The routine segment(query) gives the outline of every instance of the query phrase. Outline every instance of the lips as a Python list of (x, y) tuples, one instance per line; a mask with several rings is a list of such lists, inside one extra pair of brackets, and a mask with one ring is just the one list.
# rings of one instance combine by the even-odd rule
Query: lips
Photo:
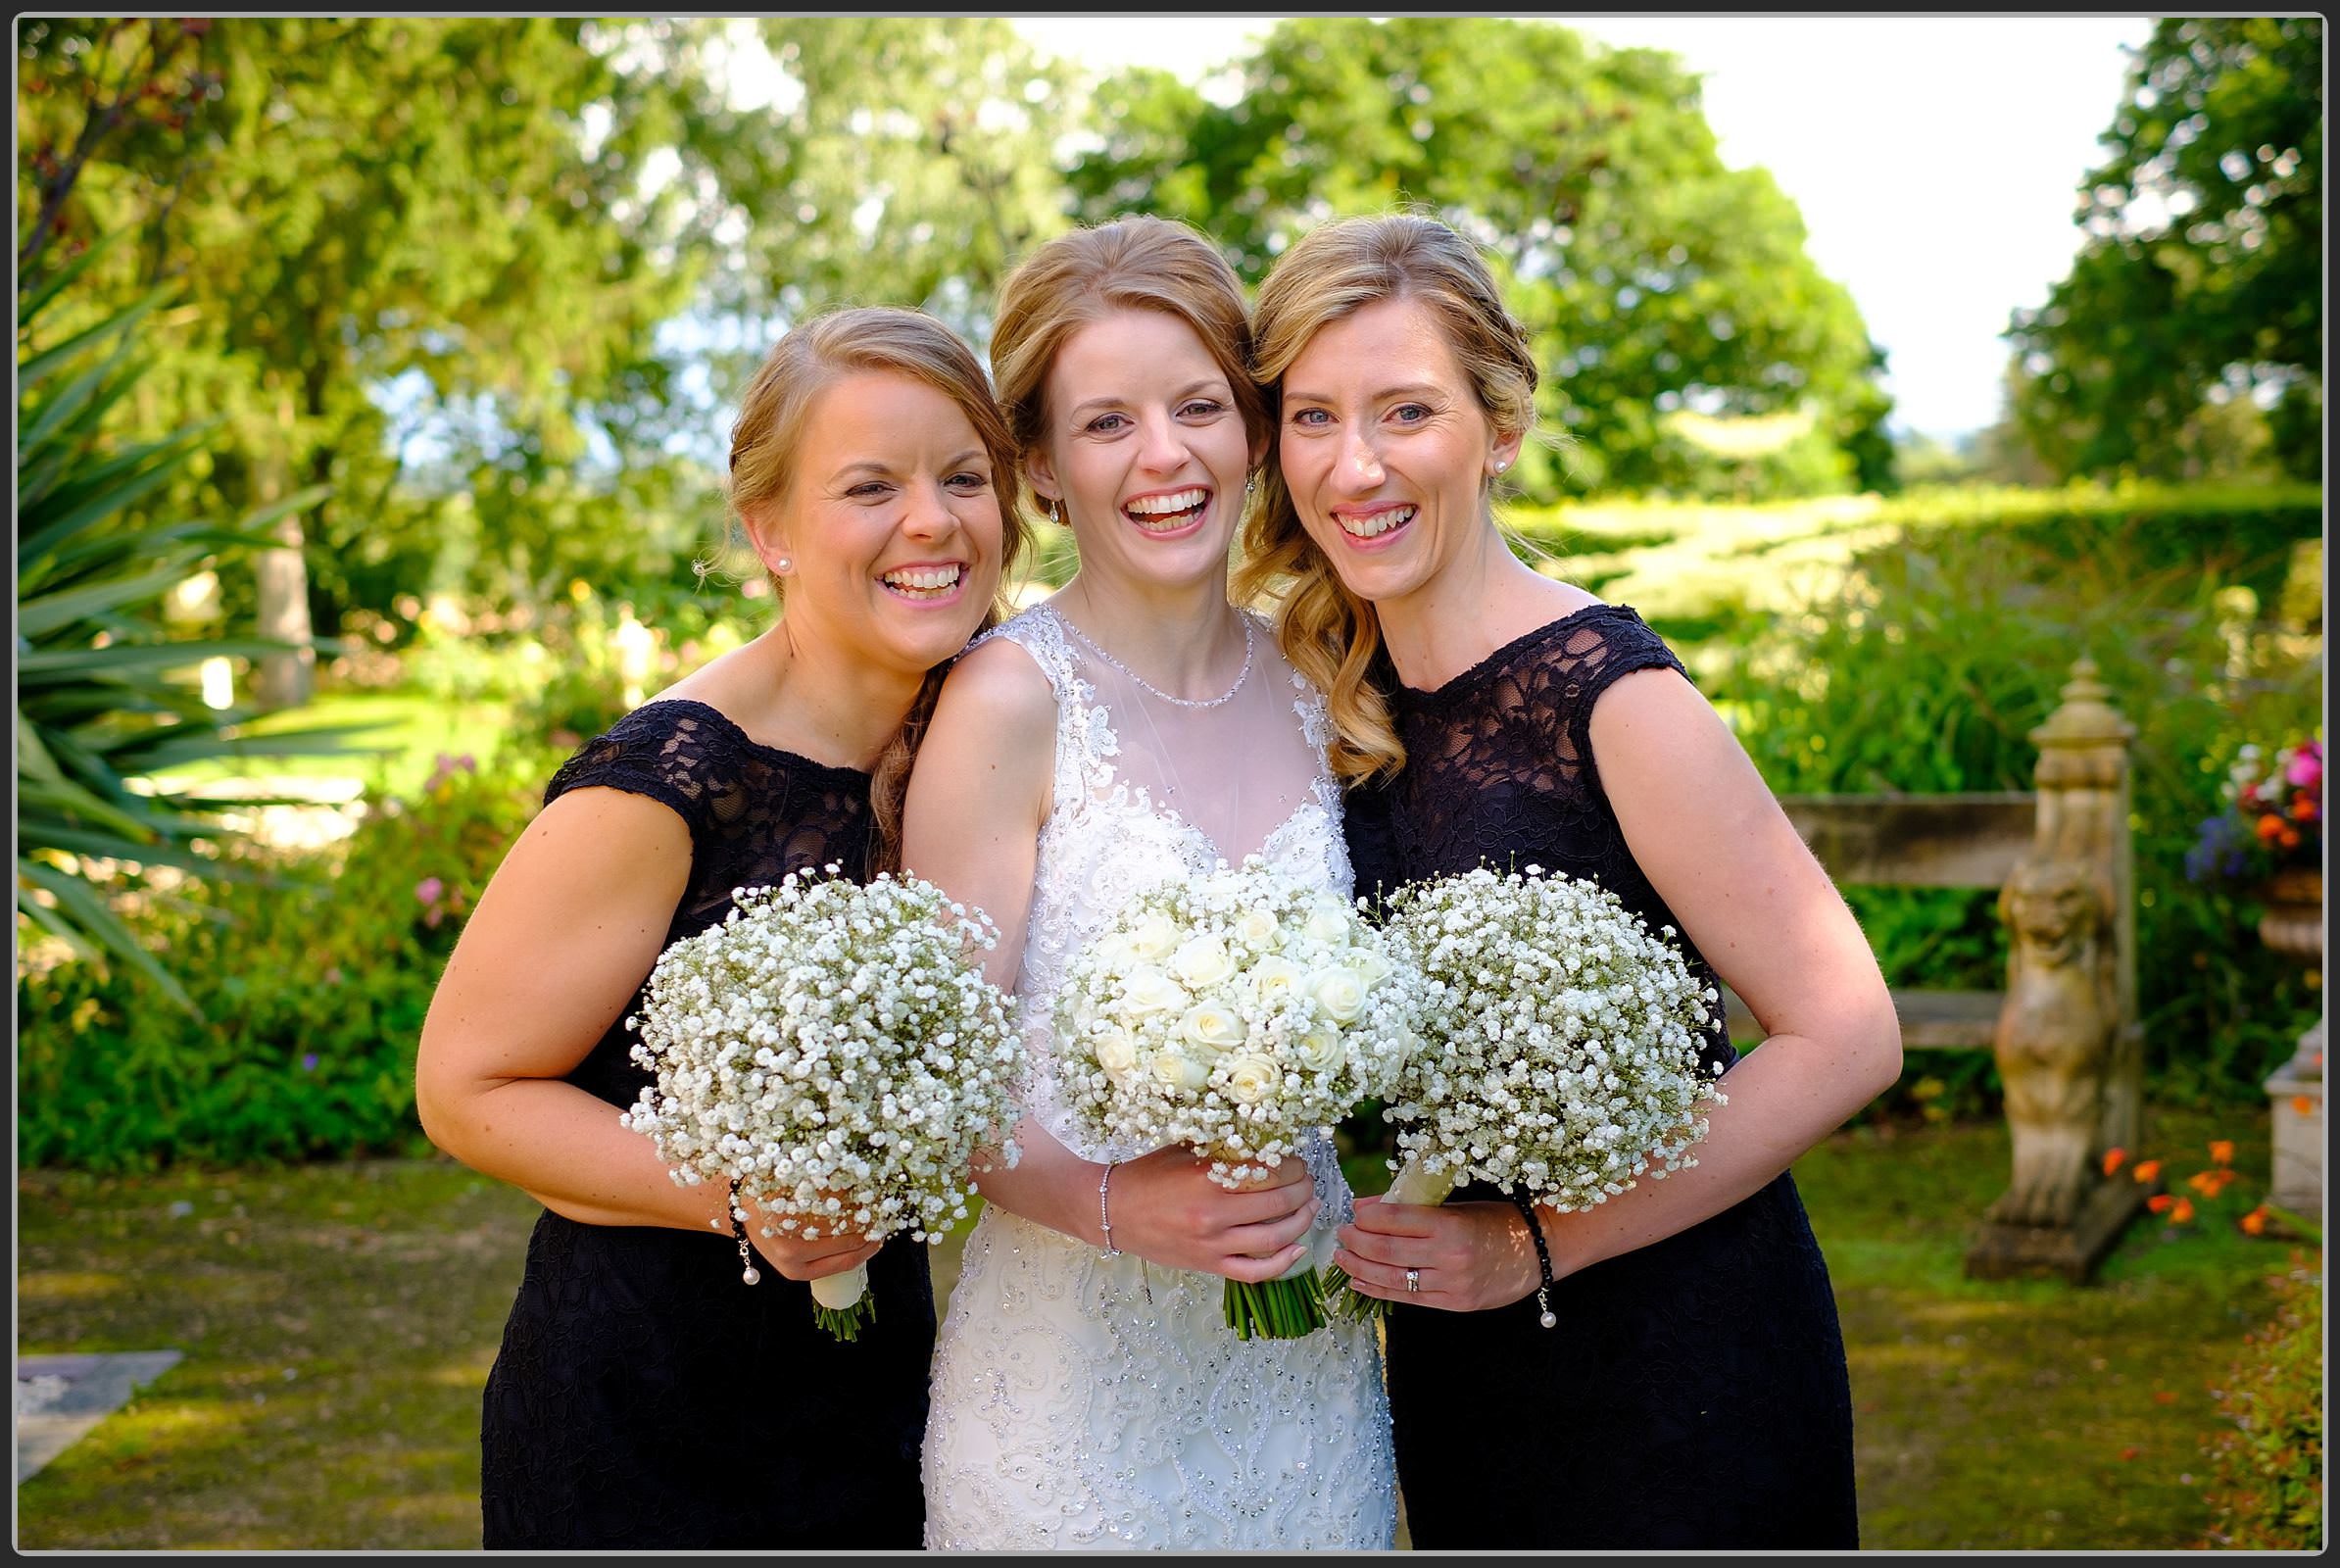
[(1334, 518), (1345, 536), (1361, 544), (1370, 544), (1386, 538), (1410, 523), (1418, 514), (1418, 507), (1411, 504), (1394, 504), (1368, 510), (1363, 509), (1336, 510)]
[(893, 568), (881, 574), (881, 583), (895, 596), (913, 603), (939, 603), (954, 598), (957, 594), (964, 576), (964, 564), (955, 562), (917, 564)]

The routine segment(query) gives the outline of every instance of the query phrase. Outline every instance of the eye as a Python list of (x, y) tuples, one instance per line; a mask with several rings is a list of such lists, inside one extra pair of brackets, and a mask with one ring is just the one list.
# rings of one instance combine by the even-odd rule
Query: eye
[(1210, 398), (1197, 398), (1182, 406), (1179, 412), (1182, 416), (1194, 417), (1210, 417), (1224, 411), (1224, 405)]
[(1084, 429), (1097, 433), (1112, 433), (1129, 423), (1125, 416), (1118, 414), (1105, 414), (1091, 421)]
[(873, 499), (883, 494), (887, 488), (883, 481), (875, 480), (867, 480), (849, 488), (846, 494), (849, 499)]
[(1324, 410), (1312, 408), (1303, 408), (1292, 412), (1289, 417), (1291, 423), (1301, 428), (1318, 428), (1330, 422), (1330, 415)]
[(972, 492), (978, 492), (989, 487), (991, 478), (988, 473), (970, 470), (954, 474), (945, 483)]
[(1433, 412), (1429, 407), (1418, 403), (1410, 403), (1398, 406), (1391, 411), (1391, 416), (1402, 423), (1417, 423), (1430, 417)]

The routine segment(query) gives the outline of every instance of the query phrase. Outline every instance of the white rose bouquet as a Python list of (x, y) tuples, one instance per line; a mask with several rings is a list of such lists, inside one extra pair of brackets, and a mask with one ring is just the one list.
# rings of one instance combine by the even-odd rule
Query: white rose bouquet
[[(1060, 1083), (1067, 1105), (1096, 1139), (1156, 1148), (1184, 1144), (1212, 1161), (1211, 1178), (1231, 1189), (1296, 1152), (1305, 1134), (1339, 1120), (1361, 1100), (1385, 1094), (1412, 1041), (1412, 992), (1382, 940), (1346, 900), (1279, 875), (1254, 856), (1239, 867), (1162, 884), (1141, 895), (1072, 961), (1056, 1002)], [(1314, 1269), (1305, 1258), (1290, 1275), (1261, 1285), (1228, 1280), (1224, 1294), (1227, 1321), (1240, 1337), (1297, 1338), (1325, 1322)]]
[[(1405, 1063), (1385, 1109), (1405, 1158), (1387, 1193), (1390, 1201), (1436, 1205), (1465, 1180), (1487, 1182), (1568, 1211), (1601, 1202), (1635, 1183), (1696, 1162), (1686, 1152), (1707, 1131), (1702, 1106), (1725, 1102), (1701, 1062), (1700, 1048), (1716, 992), (1693, 977), (1669, 926), (1655, 934), (1608, 889), (1530, 867), (1505, 876), (1485, 868), (1409, 885), (1388, 899), (1385, 931), (1395, 958), (1422, 976), (1422, 1049)], [(1346, 1317), (1379, 1315), (1389, 1303), (1355, 1293), (1337, 1266), (1328, 1275), (1328, 1297)]]
[[(978, 1147), (997, 1143), (1011, 1165), (1017, 1152), (1006, 1137), (1026, 1057), (1005, 995), (982, 975), (979, 955), (998, 941), (992, 923), (920, 879), (883, 874), (864, 886), (839, 877), (834, 863), (821, 875), (791, 871), (777, 886), (740, 889), (722, 923), (669, 946), (654, 968), (641, 1011), (627, 1020), (641, 1035), (630, 1056), (657, 1076), (621, 1120), (652, 1139), (680, 1185), (710, 1179), (734, 1183), (733, 1219), (746, 1222), (737, 1195), (752, 1195), (784, 1233), (883, 1237), (905, 1229), (931, 1246), (963, 1216), (970, 1167)], [(851, 1341), (875, 1314), (863, 1266), (811, 1281), (816, 1319), (836, 1338)], [(759, 1276), (745, 1257), (748, 1284)]]

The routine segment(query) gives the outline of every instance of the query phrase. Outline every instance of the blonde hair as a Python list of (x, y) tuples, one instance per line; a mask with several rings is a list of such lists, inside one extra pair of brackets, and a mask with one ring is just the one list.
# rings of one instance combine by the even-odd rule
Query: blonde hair
[(1191, 327), (1225, 375), (1252, 445), (1264, 441), (1271, 427), (1267, 401), (1251, 374), (1252, 336), (1241, 281), (1221, 252), (1201, 232), (1180, 221), (1145, 215), (1133, 215), (1051, 238), (1021, 263), (1000, 286), (990, 354), (1000, 402), (1018, 450), (1027, 454), (1042, 445), (1047, 429), (1046, 386), (1048, 372), (1064, 344), (1082, 327), (1118, 311), (1143, 310), (1165, 314)]
[[(1502, 436), (1532, 431), (1538, 373), (1526, 332), (1505, 307), (1494, 278), (1475, 246), (1443, 222), (1414, 213), (1337, 219), (1310, 231), (1281, 256), (1260, 287), (1254, 318), (1254, 372), (1271, 411), (1280, 408), (1283, 376), (1319, 329), (1369, 305), (1391, 299), (1416, 299), (1437, 318), (1489, 423)], [(1272, 446), (1234, 586), (1239, 600), (1280, 598), (1277, 638), (1288, 660), (1325, 692), (1336, 731), (1327, 756), (1336, 774), (1349, 784), (1394, 773), (1406, 760), (1382, 683), (1389, 675), (1378, 618), (1370, 602), (1351, 592), (1302, 527)]]
[[(793, 325), (770, 351), (745, 393), (732, 432), (727, 503), (744, 527), (751, 514), (787, 502), (797, 480), (804, 432), (819, 394), (848, 375), (870, 372), (898, 374), (940, 391), (966, 416), (991, 461), (1002, 525), (1001, 583), (978, 629), (988, 629), (1002, 617), (1006, 577), (1026, 545), (1018, 451), (975, 353), (946, 325), (921, 312), (892, 307), (855, 307), (826, 312)], [(871, 795), (878, 839), (872, 871), (900, 869), (902, 809), (909, 771), (949, 664), (929, 670), (908, 711), (875, 764)], [(783, 593), (783, 579), (767, 571), (776, 599)]]

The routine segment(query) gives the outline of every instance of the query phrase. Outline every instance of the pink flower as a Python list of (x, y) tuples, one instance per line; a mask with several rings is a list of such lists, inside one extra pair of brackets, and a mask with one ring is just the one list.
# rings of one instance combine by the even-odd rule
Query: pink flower
[(445, 890), (443, 881), (434, 876), (425, 879), (416, 885), (414, 892), (417, 901), (426, 906), (435, 906), (443, 895)]
[(2298, 787), (2312, 790), (2319, 787), (2321, 772), (2320, 747), (2312, 751), (2306, 747), (2293, 755), (2285, 770), (2286, 781)]

